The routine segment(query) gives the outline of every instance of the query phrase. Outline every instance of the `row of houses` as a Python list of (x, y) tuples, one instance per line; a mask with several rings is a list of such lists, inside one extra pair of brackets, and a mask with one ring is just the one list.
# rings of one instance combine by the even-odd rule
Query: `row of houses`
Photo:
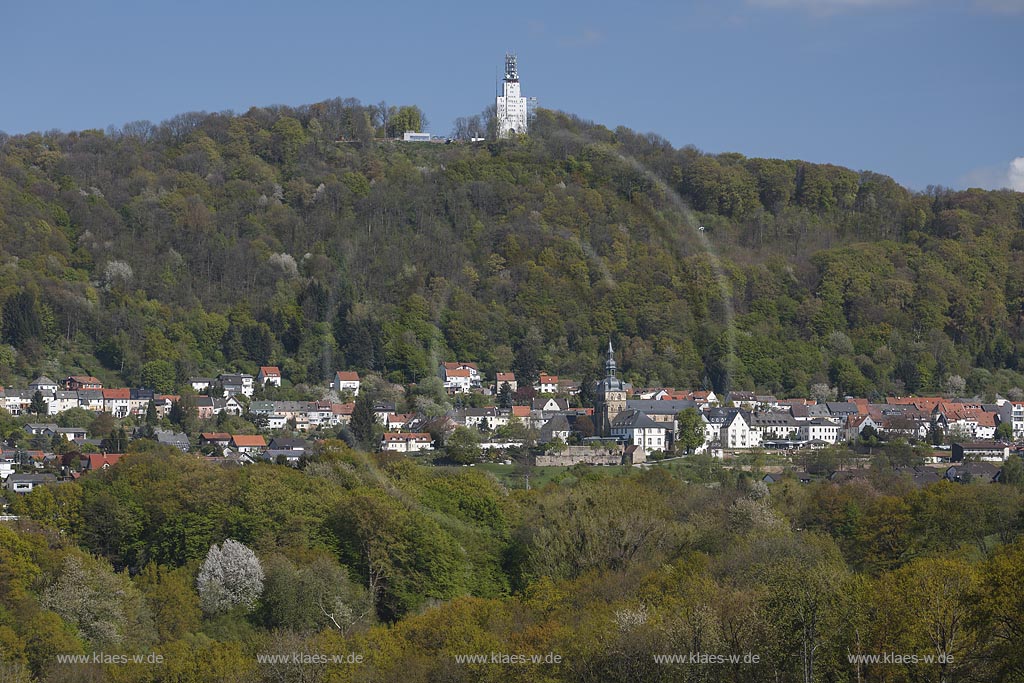
[[(438, 368), (438, 374), (447, 392), (451, 394), (470, 393), (476, 391), (497, 394), (506, 383), (512, 392), (516, 392), (521, 386), (513, 372), (496, 372), (494, 381), (488, 385), (486, 392), (484, 392), (484, 381), (477, 364), (472, 362), (442, 362)], [(546, 373), (540, 373), (537, 381), (532, 384), (534, 391), (540, 394), (558, 394), (568, 396), (578, 395), (580, 391), (579, 381), (562, 378)]]

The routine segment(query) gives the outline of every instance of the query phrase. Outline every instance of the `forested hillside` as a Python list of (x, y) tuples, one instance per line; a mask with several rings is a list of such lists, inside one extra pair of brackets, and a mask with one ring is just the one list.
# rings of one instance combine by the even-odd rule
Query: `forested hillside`
[(377, 111), (350, 99), (308, 106), (253, 109), (245, 114), (184, 114), (157, 126), (135, 122), (119, 130), (0, 136), (0, 303), (3, 315), (0, 380), (7, 384), (82, 370), (114, 384), (153, 386), (166, 392), (190, 376), (276, 363), (292, 384), (321, 382), (336, 369), (372, 370), (404, 383), (431, 375), (440, 359), (477, 361), (485, 371), (512, 369), (527, 378), (541, 370), (583, 378), (596, 371), (609, 336), (617, 341), (626, 378), (638, 385), (762, 389), (783, 395), (804, 395), (819, 382), (856, 395), (941, 391), (965, 378), (968, 393), (1017, 392), (1023, 385), (1024, 195), (1010, 192), (909, 192), (885, 176), (827, 165), (707, 154), (624, 129), (611, 130), (541, 110), (528, 139), (486, 144), (404, 143), (374, 139)]
[[(888, 467), (858, 482), (801, 484), (794, 478), (765, 487), (756, 474), (725, 469), (710, 458), (694, 458), (674, 470), (577, 467), (543, 488), (508, 490), (477, 468), (423, 468), (403, 456), (365, 455), (328, 441), (303, 471), (268, 464), (222, 468), (165, 446), (135, 450), (113, 468), (11, 499), (20, 522), (0, 524), (0, 679), (20, 683), (109, 681), (252, 683), (256, 681), (432, 682), (463, 681), (1004, 681), (1019, 680), (1024, 667), (1020, 643), (1024, 570), (1020, 485), (942, 482), (922, 489)], [(62, 663), (64, 653), (161, 656), (160, 664)], [(944, 663), (857, 663), (849, 657), (893, 652), (918, 657), (949, 656)], [(359, 655), (359, 663), (266, 662), (263, 657)], [(658, 656), (757, 656), (737, 663), (664, 663)], [(491, 653), (539, 658), (540, 664), (490, 662)], [(219, 556), (210, 545), (241, 549), (233, 563)], [(240, 582), (238, 566), (261, 569)]]

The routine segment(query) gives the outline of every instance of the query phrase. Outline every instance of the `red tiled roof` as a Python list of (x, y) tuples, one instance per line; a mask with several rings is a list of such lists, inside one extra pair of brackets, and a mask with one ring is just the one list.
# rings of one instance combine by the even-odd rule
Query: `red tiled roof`
[(421, 441), (425, 440), (430, 442), (431, 438), (430, 433), (412, 433), (397, 432), (393, 433), (385, 433), (383, 436), (384, 440), (389, 442), (394, 441), (405, 441), (410, 440)]
[(501, 382), (510, 382), (515, 381), (515, 377), (514, 373), (510, 372), (497, 372), (496, 375), (496, 381)]
[(125, 454), (87, 454), (88, 470), (97, 470), (102, 469), (106, 466), (112, 466), (118, 463)]
[(461, 369), (457, 368), (451, 369), (446, 368), (446, 372), (447, 376), (452, 377), (471, 377), (471, 372), (467, 369)]
[(531, 406), (512, 406), (512, 417), (529, 417), (530, 415)]
[(342, 415), (352, 415), (354, 411), (355, 402), (349, 402), (351, 403), (337, 404), (332, 404), (332, 410), (335, 414)]
[(102, 389), (103, 396), (105, 400), (126, 400), (130, 399), (130, 389), (126, 388), (119, 389)]
[(263, 436), (259, 435), (254, 436), (250, 435), (232, 435), (232, 443), (237, 447), (264, 447), (267, 445)]
[(279, 368), (275, 366), (260, 366), (260, 372), (265, 376), (280, 376), (281, 372)]
[(207, 441), (230, 441), (232, 437), (227, 433), (201, 433), (201, 438)]
[(353, 371), (336, 371), (336, 380), (341, 381), (360, 381), (358, 373)]

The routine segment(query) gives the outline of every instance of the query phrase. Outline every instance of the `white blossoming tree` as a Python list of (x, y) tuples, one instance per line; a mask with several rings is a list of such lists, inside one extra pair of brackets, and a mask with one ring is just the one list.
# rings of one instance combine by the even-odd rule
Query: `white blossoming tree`
[(253, 551), (242, 543), (228, 538), (221, 546), (212, 545), (204, 561), (197, 578), (197, 588), (203, 610), (209, 614), (217, 614), (226, 612), (238, 606), (249, 612), (254, 608), (263, 590), (264, 572), (260, 561)]

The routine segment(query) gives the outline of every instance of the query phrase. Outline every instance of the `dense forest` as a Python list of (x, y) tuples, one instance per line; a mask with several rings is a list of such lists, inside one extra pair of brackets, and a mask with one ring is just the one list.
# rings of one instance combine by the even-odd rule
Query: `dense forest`
[[(675, 470), (577, 467), (541, 489), (505, 489), (486, 473), (467, 468), (424, 468), (401, 456), (365, 455), (328, 441), (303, 471), (263, 464), (236, 469), (212, 466), (163, 446), (134, 452), (116, 466), (73, 482), (36, 490), (11, 502), (22, 521), (0, 525), (0, 678), (6, 681), (139, 681), (156, 682), (341, 681), (1006, 681), (1023, 680), (1024, 551), (1020, 485), (944, 482), (922, 489), (891, 469), (877, 468), (870, 477), (845, 485), (784, 480), (772, 486), (706, 458), (694, 458)], [(60, 664), (55, 653), (159, 654), (161, 664)], [(361, 656), (361, 662), (309, 665), (260, 661), (261, 655), (296, 653)], [(757, 655), (758, 661), (665, 665), (655, 657), (690, 653)], [(460, 663), (456, 657), (495, 653), (560, 657), (540, 664)], [(884, 653), (948, 658), (943, 664), (851, 663), (850, 656)], [(210, 573), (236, 551), (238, 565), (257, 572), (249, 583), (230, 580), (245, 572)]]
[(157, 125), (138, 121), (113, 130), (0, 136), (0, 383), (19, 384), (37, 376), (88, 372), (112, 384), (172, 390), (190, 376), (276, 363), (292, 385), (321, 383), (336, 369), (367, 370), (406, 384), (433, 374), (439, 359), (477, 361), (485, 372), (513, 369), (527, 380), (540, 370), (583, 378), (595, 373), (609, 336), (616, 340), (626, 378), (637, 385), (758, 389), (784, 396), (806, 395), (814, 384), (861, 396), (952, 390), (1023, 397), (1024, 195), (1008, 192), (930, 190), (913, 194), (885, 176), (826, 165), (676, 149), (656, 136), (609, 129), (541, 109), (527, 138), (489, 143), (405, 143), (379, 138), (416, 108), (394, 110), (390, 119), (352, 99), (298, 107), (254, 108), (243, 115), (191, 113)]

